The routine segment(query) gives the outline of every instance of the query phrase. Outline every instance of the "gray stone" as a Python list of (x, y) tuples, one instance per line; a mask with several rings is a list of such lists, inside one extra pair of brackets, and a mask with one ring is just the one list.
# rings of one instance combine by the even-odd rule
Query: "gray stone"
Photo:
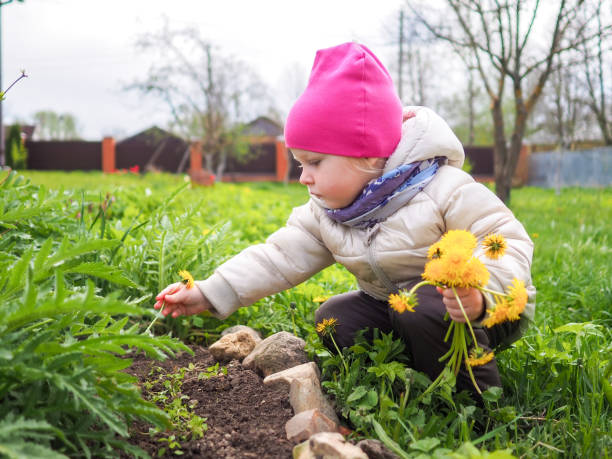
[(360, 449), (366, 453), (369, 459), (400, 459), (400, 457), (393, 452), (388, 449), (383, 443), (378, 440), (371, 439), (367, 439), (361, 441), (356, 444)]
[(280, 332), (270, 336), (259, 343), (256, 346), (250, 354), (246, 356), (242, 363), (245, 367), (253, 370), (266, 377), (274, 373), (308, 362), (308, 357), (304, 349), (305, 341), (287, 332)]
[(209, 347), (209, 350), (213, 356), (217, 361), (226, 362), (234, 359), (241, 360), (251, 353), (258, 343), (250, 332), (243, 330), (233, 333), (227, 334), (223, 336)]

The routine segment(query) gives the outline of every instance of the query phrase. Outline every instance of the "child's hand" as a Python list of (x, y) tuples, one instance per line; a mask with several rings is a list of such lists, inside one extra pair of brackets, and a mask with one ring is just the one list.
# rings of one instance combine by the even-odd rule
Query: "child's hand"
[(199, 289), (195, 286), (189, 289), (182, 283), (178, 282), (170, 285), (160, 292), (156, 297), (155, 309), (161, 309), (163, 305), (162, 315), (166, 316), (170, 314), (174, 317), (181, 315), (193, 315), (201, 313), (207, 310), (211, 309), (211, 305)]
[[(455, 290), (460, 299), (466, 314), (469, 320), (473, 321), (480, 317), (484, 311), (484, 299), (481, 292), (475, 288), (456, 288)], [(463, 323), (466, 321), (458, 302), (452, 289), (448, 288), (444, 289), (440, 287), (437, 287), (438, 292), (442, 295), (443, 301), (452, 320)]]

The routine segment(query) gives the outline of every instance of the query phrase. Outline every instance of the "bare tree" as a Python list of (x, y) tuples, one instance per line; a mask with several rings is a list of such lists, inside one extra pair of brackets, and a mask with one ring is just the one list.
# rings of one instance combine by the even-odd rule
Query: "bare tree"
[(576, 55), (563, 59), (559, 56), (551, 74), (549, 82), (532, 113), (529, 123), (530, 129), (529, 137), (533, 142), (555, 144), (559, 149), (571, 149), (580, 141), (592, 136), (594, 131), (593, 126), (594, 118), (585, 103), (586, 89), (580, 65), (576, 60)]
[[(452, 44), (457, 49), (466, 49), (473, 55), (479, 77), (489, 97), (494, 134), (494, 166), (496, 193), (504, 202), (509, 202), (513, 175), (518, 161), (527, 126), (527, 122), (551, 74), (555, 57), (596, 39), (599, 34), (590, 30), (589, 25), (593, 19), (593, 15), (577, 13), (593, 6), (593, 2), (585, 0), (562, 0), (547, 2), (545, 6), (538, 0), (444, 0), (442, 10), (417, 6), (416, 0), (408, 0), (409, 6), (433, 35)], [(506, 83), (511, 85), (514, 109), (510, 137), (505, 133), (508, 120), (504, 117), (503, 106)], [(600, 33), (610, 33), (610, 25), (602, 25)], [(544, 27), (550, 18), (552, 23)]]
[(610, 27), (604, 25), (603, 0), (599, 0), (597, 6), (594, 20), (597, 37), (589, 48), (589, 43), (583, 43), (581, 50), (586, 82), (588, 90), (587, 105), (595, 116), (598, 125), (605, 145), (612, 145), (612, 107), (607, 101), (607, 97), (612, 95), (612, 86), (609, 82), (612, 78), (610, 55), (611, 39), (610, 35), (606, 33), (606, 29)]
[(434, 72), (433, 55), (432, 49), (435, 45), (430, 35), (415, 15), (411, 14), (406, 14), (402, 11), (400, 17), (399, 49), (400, 53), (398, 61), (398, 91), (401, 96), (402, 100), (409, 100), (411, 105), (427, 105), (432, 103), (430, 95), (432, 91), (432, 76)]
[(241, 134), (245, 121), (269, 109), (267, 92), (265, 87), (253, 70), (240, 60), (221, 55), (211, 43), (201, 38), (197, 30), (188, 28), (172, 32), (166, 23), (160, 32), (142, 35), (136, 45), (153, 55), (154, 61), (143, 80), (134, 82), (126, 89), (135, 89), (158, 98), (163, 101), (172, 118), (171, 128), (187, 140), (198, 140), (202, 142), (204, 159), (207, 169), (214, 171), (219, 179), (223, 175), (228, 157), (244, 158), (249, 152), (248, 145)]

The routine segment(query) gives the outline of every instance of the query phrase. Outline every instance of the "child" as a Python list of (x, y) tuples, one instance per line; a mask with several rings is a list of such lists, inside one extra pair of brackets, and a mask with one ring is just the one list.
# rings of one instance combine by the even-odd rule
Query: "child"
[[(489, 287), (502, 292), (515, 278), (524, 281), (531, 298), (520, 320), (486, 329), (478, 325), (485, 316), (486, 299), (477, 289), (457, 289), (467, 316), (473, 324), (479, 344), (486, 348), (507, 345), (518, 338), (527, 321), (534, 315), (534, 289), (531, 285), (530, 268), (533, 246), (523, 227), (504, 204), (490, 191), (461, 170), (464, 154), (461, 144), (445, 122), (431, 110), (423, 107), (410, 107), (403, 110), (388, 72), (368, 48), (352, 42), (317, 51), (308, 86), (289, 112), (285, 128), (285, 143), (302, 167), (300, 183), (308, 186), (310, 202), (294, 209), (285, 226), (271, 235), (264, 244), (252, 246), (221, 265), (210, 278), (196, 283), (197, 289), (182, 289), (170, 294), (179, 284), (171, 284), (157, 296), (154, 307), (173, 317), (210, 311), (217, 318), (225, 318), (241, 306), (247, 306), (261, 298), (298, 285), (334, 262), (340, 263), (356, 276), (360, 290), (332, 297), (316, 311), (316, 323), (328, 318), (338, 319), (334, 337), (340, 347), (350, 346), (357, 331), (365, 328), (391, 332), (405, 341), (414, 368), (436, 378), (445, 365), (437, 360), (450, 348), (443, 338), (450, 322), (443, 320), (446, 312), (456, 321), (465, 322), (451, 289), (422, 288), (417, 291), (419, 304), (415, 311), (399, 314), (389, 307), (388, 296), (402, 288), (409, 288), (420, 280), (427, 257), (427, 249), (450, 229), (469, 229), (480, 241), (491, 232), (505, 236), (508, 245), (505, 256), (498, 260), (482, 259), (491, 273)], [(501, 385), (496, 363), (494, 359), (489, 364), (473, 368), (474, 375), (481, 389)], [(474, 389), (464, 369), (457, 377), (457, 389)]]

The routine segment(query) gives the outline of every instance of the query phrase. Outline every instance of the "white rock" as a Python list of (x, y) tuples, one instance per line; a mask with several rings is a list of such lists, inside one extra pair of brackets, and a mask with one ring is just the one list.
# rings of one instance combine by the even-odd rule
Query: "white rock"
[(281, 385), (286, 386), (288, 391), (292, 381), (298, 379), (310, 379), (319, 384), (320, 372), (318, 366), (313, 362), (309, 362), (304, 364), (295, 366), (285, 370), (271, 374), (263, 380), (264, 385), (272, 386)]
[(309, 438), (314, 434), (320, 432), (337, 432), (337, 424), (322, 413), (316, 409), (304, 411), (297, 414), (286, 423), (285, 428), (288, 440), (299, 442)]
[(335, 410), (322, 391), (318, 379), (314, 381), (311, 379), (295, 379), (290, 383), (289, 400), (295, 414), (312, 409), (317, 409), (335, 423), (339, 423)]
[(368, 455), (358, 447), (346, 441), (344, 437), (339, 433), (325, 432), (313, 434), (309, 439), (309, 447), (313, 454), (317, 457), (340, 459), (368, 459)]
[(221, 336), (232, 333), (235, 333), (239, 331), (246, 331), (250, 332), (258, 343), (262, 340), (261, 335), (259, 332), (252, 328), (244, 325), (234, 325), (236, 326), (229, 327), (225, 329), (221, 332)]

